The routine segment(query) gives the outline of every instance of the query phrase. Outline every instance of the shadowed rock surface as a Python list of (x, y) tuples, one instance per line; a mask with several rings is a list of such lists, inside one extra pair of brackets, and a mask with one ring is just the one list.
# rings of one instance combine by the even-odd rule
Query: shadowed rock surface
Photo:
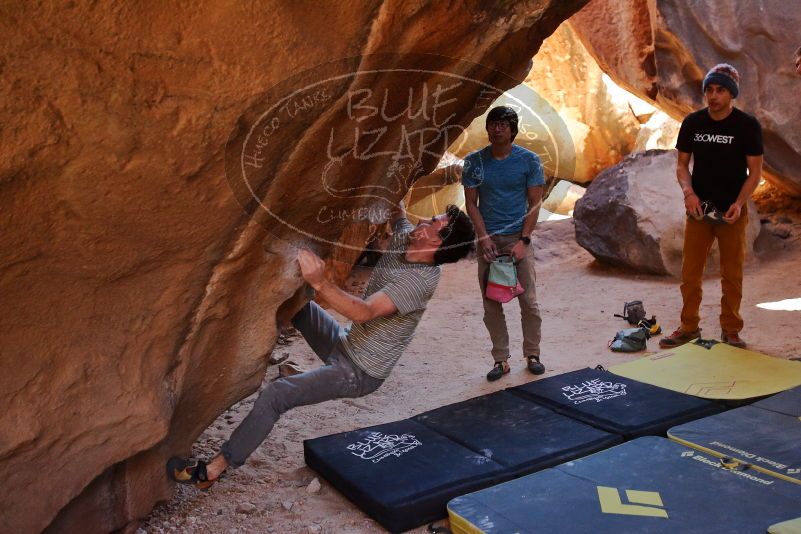
[[(448, 144), (449, 127), (463, 127), (484, 110), (478, 85), (455, 85), (447, 73), (480, 80), (502, 91), (522, 81), (543, 39), (586, 2), (582, 0), (534, 0), (496, 5), (405, 2), (301, 5), (275, 2), (185, 5), (7, 4), (0, 8), (0, 90), (4, 96), (0, 104), (0, 276), (2, 348), (0, 398), (4, 407), (0, 428), (0, 524), (10, 532), (104, 532), (124, 527), (172, 492), (163, 470), (167, 456), (186, 453), (194, 439), (223, 409), (257, 389), (276, 336), (275, 315), (288, 316), (302, 301), (301, 283), (294, 258), (298, 246), (308, 246), (328, 258), (336, 241), (360, 248), (364, 229), (342, 232), (363, 220), (348, 210), (379, 207), (402, 197), (415, 178), (431, 172)], [(439, 87), (438, 113), (406, 111), (433, 104)]]
[[(619, 164), (600, 173), (591, 184), (582, 198), (577, 201), (574, 212), (576, 241), (602, 263), (629, 268), (639, 272), (680, 276), (685, 214), (682, 194), (675, 177), (676, 150), (650, 150), (632, 155)], [(760, 230), (760, 218), (754, 203), (751, 199), (748, 204), (749, 222), (747, 232), (747, 258), (753, 258), (754, 244)], [(719, 270), (719, 253), (715, 242), (706, 269), (713, 272)]]
[(463, 209), (465, 204), (464, 191), (461, 185), (461, 178), (464, 161), (449, 152), (445, 152), (437, 167), (432, 173), (417, 180), (405, 197), (406, 210), (410, 221), (415, 225), (419, 220), (430, 218), (445, 211), (447, 205), (453, 204)]
[(801, 2), (787, 2), (783, 0), (758, 0), (729, 2), (717, 0), (700, 0), (690, 3), (683, 0), (593, 0), (570, 20), (570, 24), (605, 71), (618, 83), (641, 97), (649, 99), (675, 119), (680, 120), (690, 112), (704, 107), (700, 85), (707, 70), (719, 62), (732, 63), (741, 73), (740, 95), (734, 105), (759, 118), (762, 125), (765, 145), (766, 178), (784, 191), (801, 197), (801, 109), (798, 105), (798, 80), (794, 73), (793, 54), (799, 45), (797, 32), (787, 30), (801, 27)]

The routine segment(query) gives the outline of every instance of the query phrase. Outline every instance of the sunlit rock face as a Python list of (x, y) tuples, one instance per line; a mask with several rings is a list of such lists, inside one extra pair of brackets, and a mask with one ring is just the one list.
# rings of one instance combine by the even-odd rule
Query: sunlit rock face
[(0, 23), (0, 125), (0, 276), (2, 351), (0, 362), (0, 523), (7, 532), (103, 532), (122, 528), (171, 493), (163, 468), (167, 456), (188, 453), (191, 442), (225, 408), (255, 390), (263, 377), (266, 355), (276, 340), (275, 314), (288, 315), (302, 298), (290, 299), (302, 285), (294, 255), (304, 245), (331, 259), (337, 242), (357, 243), (366, 237), (362, 225), (382, 222), (387, 204), (401, 199), (416, 177), (430, 173), (449, 142), (444, 132), (458, 131), (486, 109), (492, 90), (457, 80), (479, 80), (500, 92), (521, 82), (543, 39), (586, 2), (582, 0), (531, 0), (490, 7), (464, 3), (390, 2), (316, 3), (314, 9), (292, 2), (169, 4), (20, 3), (4, 8)]
[(684, 0), (592, 0), (583, 10), (570, 19), (570, 24), (605, 71), (618, 83), (641, 97), (649, 99), (675, 119), (680, 120), (690, 112), (704, 107), (700, 84), (709, 68), (720, 62), (732, 63), (741, 73), (740, 95), (734, 105), (758, 117), (762, 125), (765, 144), (766, 177), (776, 186), (795, 195), (801, 195), (801, 110), (798, 104), (798, 79), (794, 74), (793, 54), (799, 45), (797, 32), (787, 30), (801, 27), (801, 3), (782, 0), (755, 0), (751, 2), (728, 2), (705, 0), (689, 3)]
[(656, 149), (670, 149), (675, 148), (677, 139), (681, 124), (663, 112), (657, 111), (642, 125), (635, 141), (634, 152), (639, 152)]
[[(520, 111), (521, 127), (515, 143), (538, 153), (543, 161), (548, 175), (587, 184), (601, 170), (617, 163), (633, 149), (640, 125), (631, 105), (636, 98), (617, 87), (602, 71), (568, 24), (562, 24), (554, 34), (547, 39), (536, 57), (522, 87), (515, 88), (499, 99), (494, 105), (506, 104)], [(484, 115), (469, 126), (465, 136), (458, 139), (450, 149), (461, 157), (488, 144)], [(543, 133), (553, 140), (553, 144), (543, 143)]]
[[(680, 276), (685, 216), (683, 196), (675, 180), (676, 150), (651, 150), (630, 155), (619, 164), (604, 171), (598, 175), (575, 205), (574, 216), (577, 242), (602, 263), (629, 268), (639, 272)], [(747, 229), (747, 257), (753, 258), (754, 245), (760, 229), (759, 215), (753, 201), (748, 202), (749, 223)], [(715, 242), (706, 269), (712, 273), (719, 270), (719, 253)]]
[(547, 198), (543, 201), (542, 208), (547, 211), (558, 215), (567, 216), (572, 215), (576, 203), (586, 192), (586, 188), (571, 183), (566, 181), (558, 181), (550, 192)]

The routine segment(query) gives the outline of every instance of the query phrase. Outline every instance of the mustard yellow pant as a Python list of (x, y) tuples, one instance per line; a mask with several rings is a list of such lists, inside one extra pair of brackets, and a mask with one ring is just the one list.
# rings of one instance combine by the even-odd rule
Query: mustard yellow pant
[(702, 298), (702, 281), (708, 255), (713, 242), (717, 239), (720, 253), (720, 267), (722, 294), (721, 302), (720, 323), (722, 330), (727, 333), (737, 333), (743, 329), (743, 320), (740, 313), (742, 294), (743, 266), (746, 252), (746, 240), (747, 214), (744, 209), (741, 216), (735, 223), (717, 225), (687, 217), (684, 236), (681, 291), (683, 302), (681, 317), (681, 329), (688, 332), (698, 330), (700, 319), (699, 311)]

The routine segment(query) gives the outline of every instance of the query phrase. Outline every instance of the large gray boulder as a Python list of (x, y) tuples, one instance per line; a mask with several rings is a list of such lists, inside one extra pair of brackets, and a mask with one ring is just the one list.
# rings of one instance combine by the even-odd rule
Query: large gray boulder
[[(602, 172), (593, 180), (586, 193), (576, 204), (574, 212), (576, 241), (602, 263), (630, 268), (640, 272), (676, 276), (680, 276), (685, 213), (682, 194), (675, 177), (676, 150), (650, 150), (631, 155), (619, 164)], [(759, 217), (754, 202), (749, 200), (748, 255), (752, 258), (753, 246), (760, 229)], [(715, 243), (708, 262), (708, 271), (718, 271), (719, 255)]]

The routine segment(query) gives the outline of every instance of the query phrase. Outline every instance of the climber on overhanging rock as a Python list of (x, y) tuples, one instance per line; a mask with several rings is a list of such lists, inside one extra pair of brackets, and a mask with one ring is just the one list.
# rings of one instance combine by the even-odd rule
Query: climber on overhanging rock
[[(738, 96), (740, 75), (732, 65), (720, 64), (712, 68), (703, 79), (702, 88), (708, 107), (690, 114), (683, 121), (676, 144), (678, 151), (677, 178), (684, 195), (687, 214), (682, 258), (681, 289), (683, 303), (680, 328), (660, 341), (660, 348), (672, 348), (700, 337), (700, 306), (702, 298), (702, 281), (708, 254), (716, 238), (719, 246), (722, 294), (720, 319), (721, 341), (743, 349), (746, 345), (739, 335), (744, 323), (740, 313), (747, 219), (746, 203), (761, 179), (763, 156), (762, 129), (756, 118), (733, 107), (733, 100)], [(691, 158), (693, 162), (692, 175), (689, 169)]]
[(193, 458), (171, 458), (167, 464), (168, 476), (178, 482), (205, 489), (212, 485), (226, 468), (241, 466), (267, 436), (281, 414), (296, 406), (314, 404), (338, 398), (365, 396), (380, 387), (409, 343), (440, 278), (440, 264), (457, 262), (472, 250), (475, 235), (473, 225), (467, 215), (451, 204), (444, 214), (420, 222), (416, 227), (409, 224), (402, 202), (391, 218), (394, 232), (392, 241), (371, 275), (364, 298), (353, 297), (326, 279), (323, 260), (307, 249), (300, 250), (297, 257), (303, 278), (337, 311), (353, 322), (349, 329), (344, 328), (329, 314), (313, 301), (308, 302), (292, 319), (292, 324), (303, 336), (325, 365), (314, 370), (276, 380), (263, 389), (250, 412), (223, 445), (221, 451), (208, 462)]

